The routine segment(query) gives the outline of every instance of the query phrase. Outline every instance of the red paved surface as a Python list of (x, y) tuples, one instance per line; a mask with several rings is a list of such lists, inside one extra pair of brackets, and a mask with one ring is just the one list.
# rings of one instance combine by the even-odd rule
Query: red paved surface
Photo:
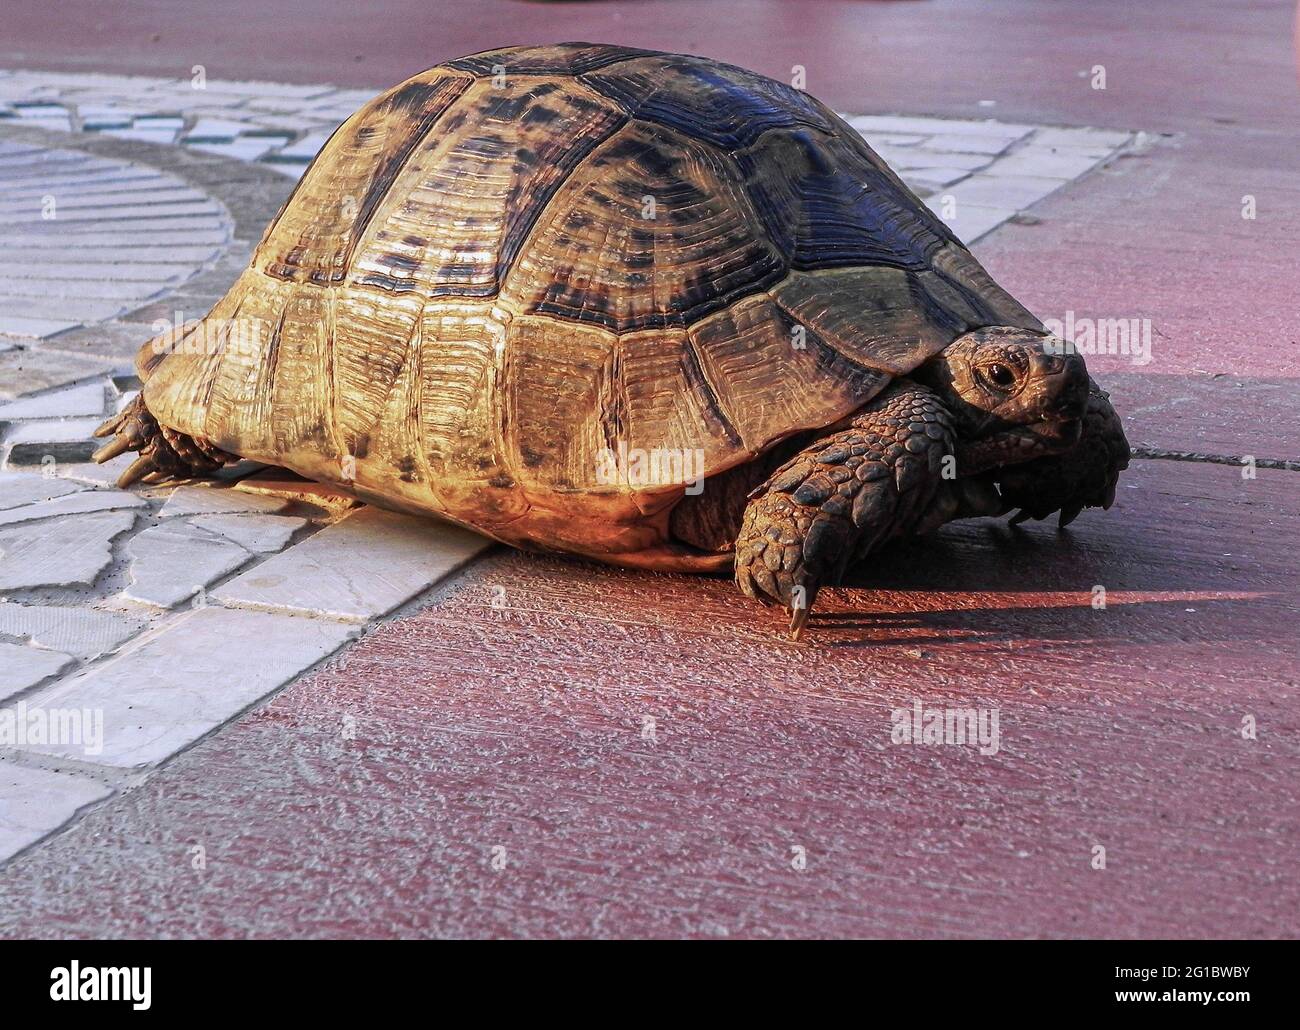
[[(1287, 472), (1244, 484), (1232, 470), (1155, 461), (1137, 466), (1110, 517), (1084, 516), (1063, 540), (1053, 530), (976, 525), (888, 560), (866, 588), (835, 591), (809, 642), (792, 645), (724, 581), (663, 577), (500, 552), (437, 604), (371, 635), (337, 668), (301, 683), (10, 871), (0, 902), (9, 933), (230, 935), (347, 934), (1042, 935), (1250, 936), (1294, 934), (1300, 891), (1295, 875), (1300, 716), (1295, 709), (1294, 615), (1300, 522)], [(914, 702), (999, 707), (1002, 751), (986, 759), (965, 748), (890, 744), (890, 711)], [(1218, 525), (1240, 525), (1247, 506), (1252, 528), (1227, 548)], [(1090, 608), (1090, 586), (1109, 584), (1108, 610)], [(1244, 714), (1257, 716), (1258, 741), (1237, 735)], [(1089, 868), (1095, 844), (1107, 848), (1107, 870)], [(206, 848), (207, 870), (190, 868), (193, 845)], [(655, 717), (657, 743), (642, 739), (643, 717)], [(792, 869), (793, 846), (807, 848), (807, 869)], [(493, 587), (505, 586), (506, 608), (492, 609)], [(495, 846), (505, 847), (505, 869), (490, 868)]]
[[(6, 6), (0, 65), (186, 76), (201, 62), (211, 78), (242, 78), (386, 87), (445, 59), (496, 46), (581, 39), (703, 54), (786, 79), (796, 63), (807, 68), (809, 90), (841, 109), (1031, 118), (1065, 123), (1179, 129), (1228, 120), (1257, 127), (1295, 124), (1292, 0), (1171, 0), (1137, 5), (1130, 0), (1097, 0), (1084, 4), (1015, 0), (925, 0), (919, 3), (854, 0), (619, 0), (550, 3), (503, 0), (370, 0), (361, 16), (331, 0), (223, 0), (221, 4), (178, 3), (173, 0), (62, 0), (55, 18), (47, 5), (20, 0)], [(1108, 90), (1092, 91), (1086, 77), (1098, 62), (1108, 69)], [(981, 98), (999, 101), (995, 111), (975, 106)]]
[[(425, 611), (373, 633), (335, 670), (302, 682), (65, 835), (9, 866), (0, 885), (0, 929), (18, 933), (331, 934), (742, 934), (1296, 936), (1300, 847), (1296, 673), (1298, 474), (1267, 471), (1251, 482), (1227, 465), (1136, 462), (1110, 514), (1086, 513), (1066, 534), (977, 522), (890, 557), (854, 586), (830, 593), (808, 643), (792, 645), (725, 581), (654, 576), (503, 553), (480, 565)], [(1006, 226), (976, 249), (998, 279), (1042, 316), (1150, 317), (1158, 334), (1151, 366), (1089, 360), (1126, 412), (1135, 443), (1299, 459), (1294, 302), (1300, 217), (1289, 4), (710, 4), (707, 32), (697, 4), (478, 5), (471, 16), (420, 3), (429, 39), (353, 18), (345, 46), (335, 23), (275, 44), (276, 62), (246, 42), (273, 36), (239, 0), (221, 10), (228, 43), (204, 43), (204, 14), (180, 47), (165, 32), (159, 53), (208, 52), (209, 74), (386, 84), (439, 58), (507, 41), (581, 36), (703, 52), (778, 73), (791, 62), (808, 64), (810, 88), (844, 108), (963, 114), (1141, 128), (1175, 134), (1037, 206), (1039, 224)], [(1000, 708), (1002, 753), (985, 759), (967, 748), (891, 746), (888, 712), (916, 700)], [(50, 63), (50, 31), (20, 16), (4, 44)], [(1098, 95), (1077, 74), (1106, 63), (1110, 89)], [(143, 60), (144, 42), (120, 50), (117, 69)], [(190, 869), (189, 846), (207, 846), (208, 871)], [(1107, 611), (1087, 605), (1094, 583), (1108, 587)], [(1237, 734), (1244, 714), (1258, 718), (1258, 741)], [(1240, 219), (1242, 195), (1256, 195), (1260, 217)], [(368, 59), (344, 72), (337, 58), (352, 48)], [(1089, 868), (1094, 844), (1107, 847), (1108, 869)], [(657, 745), (640, 737), (645, 715), (657, 718)], [(791, 846), (807, 848), (807, 870), (790, 868)], [(506, 611), (488, 604), (495, 585), (506, 587)], [(356, 719), (356, 740), (340, 739), (343, 716)], [(493, 846), (505, 847), (506, 869), (489, 867)]]

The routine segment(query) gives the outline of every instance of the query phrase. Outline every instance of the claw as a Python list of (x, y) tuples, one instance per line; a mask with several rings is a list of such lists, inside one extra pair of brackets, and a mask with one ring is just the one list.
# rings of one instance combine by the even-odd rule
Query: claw
[(110, 460), (131, 449), (131, 441), (127, 436), (122, 435), (114, 438), (93, 453), (92, 458), (96, 463), (103, 463)]
[(1064, 529), (1076, 518), (1083, 508), (1083, 504), (1074, 504), (1061, 509), (1058, 524), (1059, 528)]
[(153, 457), (147, 454), (141, 454), (119, 477), (116, 484), (118, 488), (124, 489), (145, 476), (154, 470)]
[(110, 435), (116, 431), (126, 417), (124, 412), (123, 412), (110, 417), (94, 430), (92, 435), (96, 438), (102, 438)]
[(1027, 510), (1022, 508), (1009, 520), (1009, 525), (1015, 526), (1029, 520), (1031, 517)]
[(800, 640), (803, 631), (807, 622), (809, 614), (809, 608), (805, 607), (796, 607), (793, 611), (790, 626), (790, 636), (791, 640), (796, 641)]

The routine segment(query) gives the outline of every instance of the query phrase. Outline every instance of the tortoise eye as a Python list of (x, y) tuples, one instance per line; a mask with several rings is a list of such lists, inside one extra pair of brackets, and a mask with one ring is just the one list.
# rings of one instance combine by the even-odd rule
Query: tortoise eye
[(1007, 389), (1015, 383), (1015, 374), (1007, 365), (997, 363), (981, 367), (981, 372), (986, 380), (994, 386), (1000, 389)]

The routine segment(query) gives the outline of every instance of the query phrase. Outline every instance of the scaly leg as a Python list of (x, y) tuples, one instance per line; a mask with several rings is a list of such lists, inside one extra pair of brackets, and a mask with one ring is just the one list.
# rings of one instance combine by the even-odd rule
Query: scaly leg
[(160, 425), (149, 411), (139, 394), (122, 412), (106, 421), (95, 430), (95, 437), (115, 437), (92, 455), (96, 462), (103, 463), (129, 450), (139, 452), (139, 456), (122, 474), (117, 481), (118, 486), (124, 488), (137, 481), (159, 482), (167, 479), (209, 475), (236, 458), (208, 442)]
[(1059, 525), (1063, 528), (1071, 523), (1084, 507), (1111, 508), (1120, 472), (1127, 468), (1131, 454), (1120, 420), (1110, 403), (1108, 395), (1092, 380), (1080, 441), (1064, 454), (1041, 458), (999, 470), (996, 474), (1003, 501), (1002, 513), (1020, 509), (1010, 522), (1015, 525), (1028, 519), (1044, 519), (1059, 510)]
[(785, 464), (751, 494), (735, 549), (735, 581), (746, 595), (767, 604), (780, 604), (791, 612), (791, 635), (798, 639), (821, 586), (838, 583), (846, 568), (891, 538), (917, 530), (940, 488), (943, 457), (954, 453), (950, 413), (931, 390), (905, 380), (894, 384), (854, 418), (849, 428), (819, 438)]

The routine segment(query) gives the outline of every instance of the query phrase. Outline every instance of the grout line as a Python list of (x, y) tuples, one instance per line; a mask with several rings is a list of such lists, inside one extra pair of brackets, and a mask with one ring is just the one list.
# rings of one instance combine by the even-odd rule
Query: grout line
[(1300, 471), (1300, 461), (1282, 459), (1260, 458), (1249, 456), (1237, 456), (1141, 447), (1134, 447), (1130, 449), (1133, 457), (1150, 460), (1164, 460), (1199, 463), (1210, 463), (1237, 466), (1252, 464), (1256, 467), (1261, 468), (1291, 471)]

